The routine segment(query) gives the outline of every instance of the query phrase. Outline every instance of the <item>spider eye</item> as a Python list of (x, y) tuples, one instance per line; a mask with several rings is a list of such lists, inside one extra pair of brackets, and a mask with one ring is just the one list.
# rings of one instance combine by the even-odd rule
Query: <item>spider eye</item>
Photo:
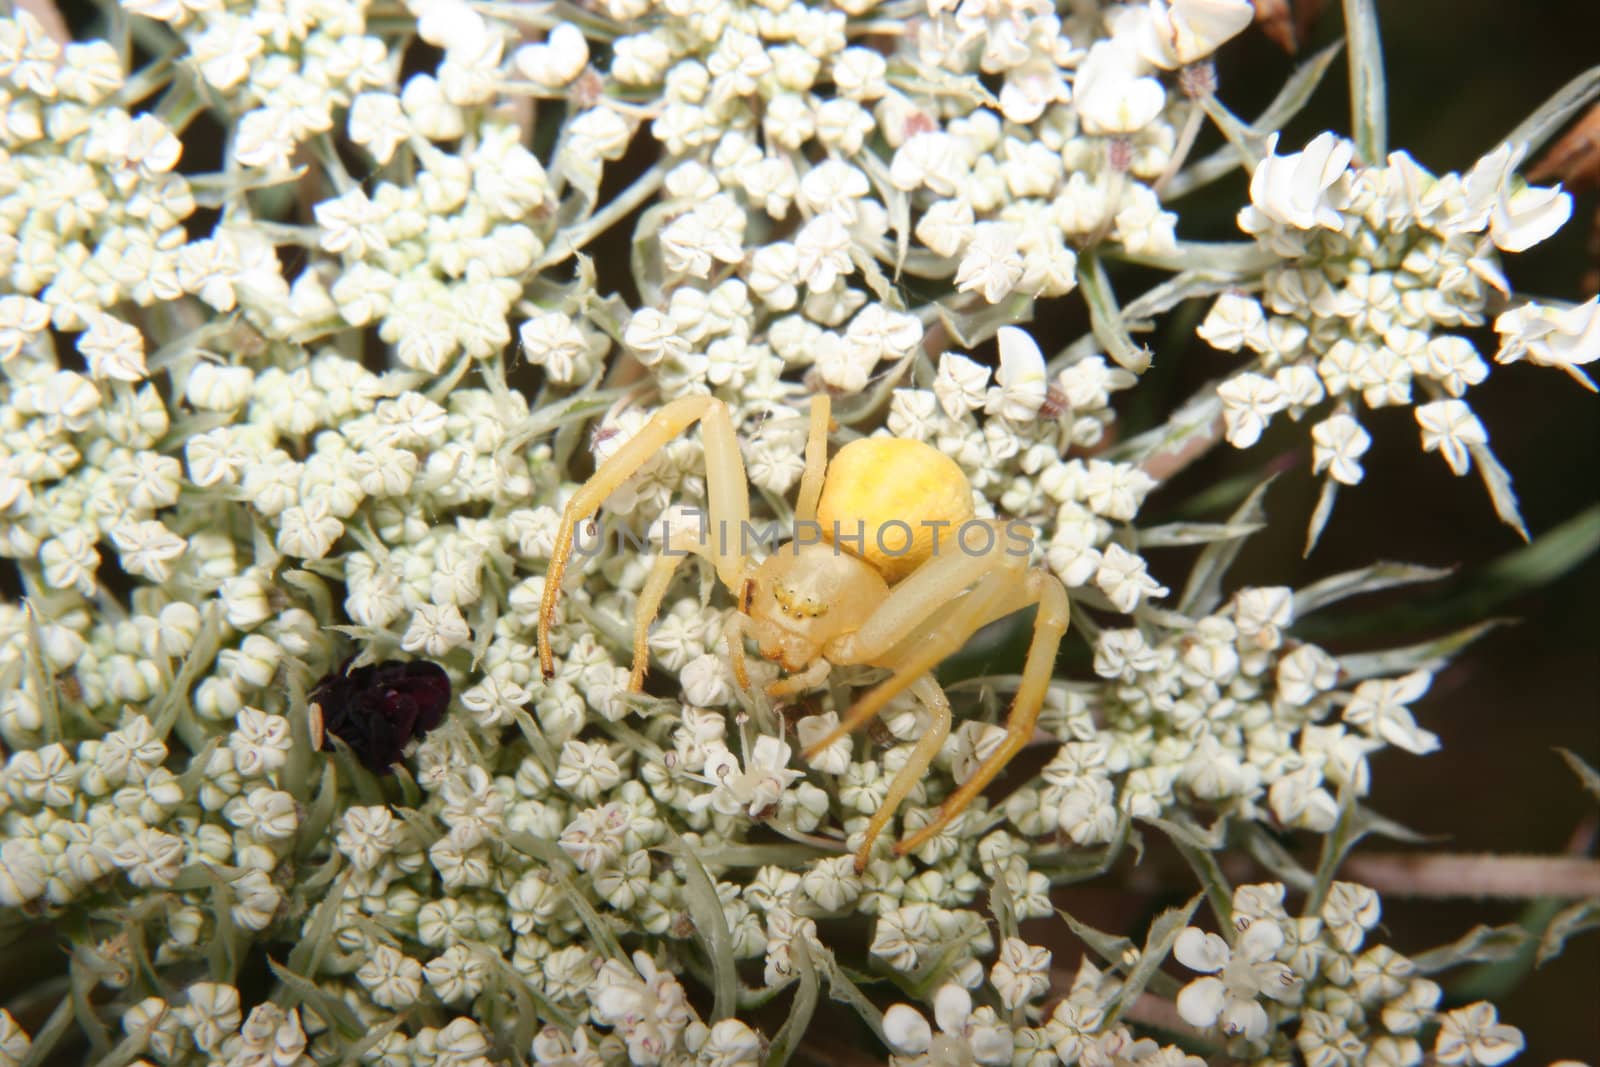
[(774, 583), (774, 597), (785, 614), (800, 618), (817, 618), (828, 611), (826, 603), (814, 597), (803, 594), (794, 587), (780, 583)]

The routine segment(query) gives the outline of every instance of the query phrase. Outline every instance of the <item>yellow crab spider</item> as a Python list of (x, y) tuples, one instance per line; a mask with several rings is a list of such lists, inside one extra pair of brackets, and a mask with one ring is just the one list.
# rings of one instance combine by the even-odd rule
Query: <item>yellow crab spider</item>
[[(865, 665), (891, 671), (851, 707), (834, 730), (808, 747), (806, 759), (871, 721), (897, 695), (908, 690), (929, 712), (930, 724), (895, 777), (855, 856), (856, 870), (863, 871), (879, 834), (937, 755), (951, 727), (951, 706), (930, 672), (988, 623), (1034, 605), (1039, 607), (1021, 681), (1000, 744), (947, 799), (931, 821), (893, 846), (896, 856), (913, 851), (955, 819), (1031, 738), (1069, 619), (1069, 601), (1062, 583), (1046, 569), (1029, 566), (1030, 536), (1017, 538), (1017, 524), (973, 518), (971, 485), (956, 463), (924, 442), (880, 436), (852, 441), (827, 460), (830, 402), (826, 395), (813, 398), (793, 537), (757, 564), (744, 552), (749, 516), (749, 490), (734, 425), (723, 401), (697, 395), (667, 403), (576, 492), (564, 509), (546, 577), (538, 626), (539, 657), (544, 678), (554, 676), (549, 636), (577, 525), (594, 515), (606, 499), (650, 458), (696, 422), (700, 422), (706, 466), (707, 518), (698, 537), (678, 546), (706, 558), (739, 605), (726, 634), (737, 681), (748, 689), (744, 636), (789, 674), (766, 687), (771, 698), (786, 697), (821, 686), (834, 666)], [(656, 561), (639, 596), (634, 633), (632, 689), (641, 689), (648, 659), (647, 636), (683, 552), (664, 552)]]

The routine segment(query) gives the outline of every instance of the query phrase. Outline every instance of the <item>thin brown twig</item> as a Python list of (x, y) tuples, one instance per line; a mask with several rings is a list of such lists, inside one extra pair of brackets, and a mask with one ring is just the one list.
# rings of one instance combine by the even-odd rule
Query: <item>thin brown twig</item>
[(1600, 860), (1585, 857), (1446, 854), (1368, 854), (1349, 858), (1341, 869), (1341, 876), (1373, 888), (1385, 895), (1431, 898), (1469, 897), (1478, 898), (1524, 899), (1547, 897), (1579, 899), (1600, 894)]

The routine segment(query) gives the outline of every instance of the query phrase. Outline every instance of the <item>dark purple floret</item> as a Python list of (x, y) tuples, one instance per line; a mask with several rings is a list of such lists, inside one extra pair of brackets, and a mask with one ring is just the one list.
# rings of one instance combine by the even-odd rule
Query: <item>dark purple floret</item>
[(349, 670), (348, 662), (324, 678), (313, 689), (308, 699), (320, 707), (323, 731), (336, 735), (348, 745), (364, 766), (379, 774), (387, 774), (393, 764), (400, 762), (404, 748), (414, 739), (420, 738), (440, 724), (451, 697), (451, 685), (444, 669), (428, 661), (384, 662)]

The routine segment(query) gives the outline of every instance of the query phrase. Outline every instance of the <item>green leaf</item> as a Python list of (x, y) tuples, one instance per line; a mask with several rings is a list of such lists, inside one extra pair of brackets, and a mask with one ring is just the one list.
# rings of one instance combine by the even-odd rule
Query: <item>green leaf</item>
[(1140, 996), (1169, 954), (1176, 939), (1187, 926), (1202, 897), (1197, 893), (1184, 907), (1166, 910), (1152, 923), (1137, 961), (1130, 970), (1106, 1014), (1107, 1025), (1120, 1018)]
[[(1175, 609), (1194, 618), (1210, 614), (1221, 602), (1221, 588), (1224, 577), (1242, 548), (1245, 538), (1241, 536), (1211, 544), (1201, 552)], [(1229, 518), (1228, 523), (1236, 527), (1265, 525), (1264, 495), (1274, 479), (1270, 477), (1258, 485)]]
[(1073, 933), (1108, 964), (1112, 966), (1122, 966), (1126, 963), (1135, 947), (1131, 939), (1123, 936), (1106, 933), (1078, 920), (1064, 910), (1057, 908), (1055, 913), (1066, 923)]
[(1351, 120), (1355, 144), (1362, 162), (1370, 166), (1380, 165), (1387, 157), (1387, 104), (1382, 49), (1378, 25), (1376, 0), (1344, 0), (1343, 4), (1349, 50), (1349, 74), (1351, 101)]
[(336, 766), (333, 761), (325, 761), (318, 789), (307, 810), (306, 816), (298, 830), (295, 851), (295, 857), (303, 863), (321, 843), (337, 811), (339, 800)]
[(1496, 962), (1512, 958), (1530, 940), (1530, 934), (1520, 926), (1512, 924), (1495, 927), (1480, 924), (1453, 943), (1411, 956), (1420, 974), (1429, 975), (1469, 963)]
[(940, 323), (958, 343), (960, 347), (970, 350), (994, 336), (1000, 327), (1029, 322), (1032, 317), (1032, 301), (1015, 293), (996, 304), (990, 304), (980, 298), (974, 301), (971, 294), (957, 294), (933, 305)]
[(1136, 852), (1140, 847), (1137, 835), (1131, 833), (1131, 818), (1124, 812), (1111, 844), (1102, 849), (1088, 850), (1077, 847), (1040, 853), (1031, 859), (1030, 866), (1047, 874), (1052, 885), (1072, 884), (1090, 880), (1106, 873), (1117, 860), (1132, 837)]
[(1137, 531), (1138, 548), (1155, 548), (1207, 544), (1247, 537), (1265, 528), (1265, 523), (1224, 523), (1176, 522)]
[(888, 210), (890, 231), (895, 235), (895, 273), (898, 278), (904, 267), (909, 252), (912, 233), (910, 198), (908, 193), (895, 186), (886, 162), (874, 153), (860, 153), (860, 163), (878, 197)]
[(1600, 66), (1590, 68), (1567, 83), (1504, 138), (1504, 142), (1512, 144), (1525, 144), (1530, 155), (1536, 151), (1574, 116), (1596, 98), (1600, 98)]
[(1264, 153), (1264, 139), (1257, 135), (1213, 95), (1200, 96), (1197, 101), (1248, 171), (1254, 171)]
[(45, 1062), (56, 1045), (74, 1025), (73, 998), (70, 993), (61, 998), (43, 1025), (34, 1033), (32, 1042), (27, 1052), (21, 1059), (19, 1067), (38, 1067)]
[(1208, 385), (1188, 400), (1163, 423), (1136, 436), (1108, 451), (1108, 458), (1165, 471), (1168, 477), (1211, 449), (1222, 439), (1221, 402), (1213, 387)]
[[(219, 602), (214, 601), (201, 611), (202, 621), (198, 632), (174, 679), (169, 683), (159, 703), (155, 704), (148, 716), (152, 721), (155, 735), (164, 741), (183, 713), (190, 710), (190, 692), (203, 673), (209, 670), (221, 645), (222, 622)], [(201, 746), (190, 744), (191, 750)]]
[(1005, 878), (999, 877), (990, 882), (989, 905), (1001, 941), (1019, 936), (1018, 922), (1013, 895)]
[(706, 849), (701, 852), (701, 859), (709, 867), (743, 867), (756, 868), (769, 865), (796, 868), (815, 860), (838, 854), (838, 851), (800, 843), (784, 844), (745, 844), (741, 843)]
[(1535, 962), (1540, 966), (1561, 954), (1568, 939), (1578, 934), (1595, 929), (1600, 929), (1600, 896), (1577, 902), (1565, 908), (1553, 917), (1540, 938)]
[(1489, 585), (1494, 589), (1495, 603), (1549, 583), (1566, 574), (1600, 549), (1600, 503), (1590, 507), (1545, 533), (1531, 543), (1512, 550), (1482, 570), (1482, 580), (1473, 585)]
[[(1314, 641), (1372, 634), (1393, 634), (1445, 628), (1483, 619), (1503, 604), (1524, 593), (1560, 579), (1600, 549), (1600, 505), (1591, 506), (1538, 537), (1532, 543), (1515, 548), (1486, 565), (1465, 574), (1428, 598), (1414, 597), (1393, 606), (1355, 616), (1306, 620), (1309, 612), (1350, 594), (1341, 590), (1357, 576), (1400, 576), (1401, 582), (1439, 579), (1451, 573), (1388, 563), (1326, 580), (1296, 595), (1296, 635)], [(1387, 587), (1382, 583), (1360, 587), (1361, 593)], [(1303, 608), (1307, 595), (1312, 596), (1312, 609)]]
[(93, 1061), (93, 1067), (124, 1067), (140, 1057), (147, 1048), (150, 1037), (161, 1021), (161, 1016), (157, 1015), (144, 1025), (131, 1031), (115, 1046), (97, 1060)]
[(1358, 804), (1354, 816), (1354, 828), (1357, 840), (1368, 836), (1376, 836), (1409, 844), (1436, 844), (1445, 839), (1442, 835), (1428, 835), (1412, 829), (1369, 808)]
[(1310, 888), (1305, 914), (1313, 915), (1320, 909), (1340, 867), (1355, 845), (1368, 836), (1374, 835), (1410, 844), (1435, 844), (1443, 838), (1422, 834), (1359, 804), (1348, 782), (1339, 790), (1340, 814), (1334, 827), (1324, 838), (1314, 880)]
[(347, 1038), (356, 1038), (365, 1033), (366, 1028), (343, 1002), (304, 976), (269, 958), (268, 963), (273, 974), (287, 989), (296, 1001), (305, 1002)]
[(300, 569), (287, 569), (278, 575), (278, 580), (292, 589), (297, 589), (306, 595), (319, 619), (336, 619), (340, 614), (333, 607), (333, 593), (328, 592), (328, 583), (316, 574)]
[(73, 950), (69, 965), (70, 986), (75, 1019), (81, 1032), (88, 1037), (92, 1054), (104, 1053), (110, 1046), (109, 1031), (94, 1009), (91, 996), (103, 979), (121, 969), (118, 965), (113, 964), (88, 944), (78, 944)]
[(557, 868), (552, 868), (556, 881), (564, 896), (573, 907), (597, 949), (609, 959), (627, 960), (627, 955), (622, 949), (607, 919), (601, 915), (575, 881), (570, 872), (570, 864)]
[(523, 831), (510, 831), (503, 835), (503, 840), (514, 849), (547, 865), (564, 869), (569, 869), (571, 865), (570, 857), (555, 842), (546, 840)]
[(1425, 642), (1400, 648), (1341, 656), (1338, 661), (1348, 681), (1357, 681), (1373, 678), (1405, 674), (1419, 669), (1436, 670), (1447, 664), (1454, 655), (1486, 633), (1504, 624), (1505, 620), (1489, 620)]
[(1339, 868), (1347, 854), (1361, 836), (1356, 816), (1357, 807), (1356, 792), (1348, 780), (1341, 787), (1338, 794), (1339, 812), (1334, 828), (1324, 837), (1313, 884), (1307, 898), (1304, 914), (1310, 916), (1320, 912)]
[(1496, 512), (1501, 521), (1517, 532), (1525, 542), (1530, 540), (1530, 535), (1520, 514), (1518, 500), (1513, 488), (1510, 474), (1501, 464), (1487, 445), (1469, 445), (1468, 450), (1476, 462), (1481, 477), (1489, 493)]
[(819, 998), (819, 982), (816, 968), (812, 961), (806, 936), (795, 937), (790, 944), (790, 954), (799, 975), (798, 989), (787, 1018), (773, 1040), (766, 1063), (767, 1067), (785, 1067), (808, 1029)]
[(411, 1013), (407, 1011), (394, 1014), (380, 1024), (368, 1030), (360, 1039), (347, 1047), (338, 1062), (338, 1067), (351, 1067), (362, 1059), (363, 1054), (379, 1045), (391, 1034), (403, 1027), (409, 1022)]
[[(689, 913), (704, 944), (713, 975), (713, 997), (712, 1022), (732, 1018), (736, 1005), (738, 982), (731, 935), (724, 906), (713, 881), (693, 849), (668, 824), (668, 829), (673, 839), (667, 850), (681, 859), (685, 874), (683, 893)], [(811, 977), (814, 1003), (816, 978), (814, 972)]]
[[(1254, 241), (1223, 242), (1179, 241), (1173, 251), (1164, 253), (1137, 253), (1118, 248), (1108, 248), (1104, 254), (1109, 258), (1176, 273), (1186, 271), (1209, 277), (1253, 278), (1282, 263), (1281, 257), (1263, 248)], [(1124, 318), (1131, 317), (1133, 304), (1123, 310)]]
[(1600, 800), (1600, 774), (1577, 754), (1565, 748), (1556, 748), (1557, 753), (1564, 759), (1585, 788), (1595, 799)]
[(45, 741), (56, 741), (63, 736), (57, 690), (53, 673), (46, 665), (48, 661), (44, 653), (43, 633), (39, 618), (39, 609), (36, 601), (31, 598), (25, 601), (29, 650), (24, 660), (29, 682), (39, 706), (42, 723), (40, 732)]
[(861, 991), (859, 987), (838, 963), (833, 954), (825, 948), (815, 945), (807, 944), (807, 955), (818, 959), (828, 980), (830, 999), (851, 1007), (862, 1020), (880, 1039), (884, 1040), (882, 1013)]
[(603, 413), (623, 395), (623, 390), (607, 389), (583, 392), (552, 402), (543, 404), (534, 409), (528, 417), (507, 434), (506, 440), (495, 451), (495, 463), (503, 467), (508, 466), (533, 442), (546, 436), (554, 429)]
[(479, 956), (500, 973), (502, 981), (512, 994), (516, 1002), (517, 1015), (515, 1048), (530, 1048), (540, 1018), (552, 1022), (569, 1031), (576, 1029), (580, 1021), (551, 1001), (523, 975), (514, 968), (500, 950), (490, 945), (473, 944)]
[(348, 870), (338, 877), (329, 891), (317, 902), (308, 922), (304, 925), (301, 940), (290, 952), (286, 962), (287, 969), (297, 974), (316, 975), (320, 967), (321, 958), (334, 939), (334, 928), (350, 877)]
[(1231, 925), (1233, 889), (1220, 867), (1216, 855), (1225, 845), (1227, 818), (1222, 816), (1209, 831), (1196, 825), (1180, 811), (1170, 819), (1150, 818), (1141, 819), (1165, 833), (1196, 875), (1219, 923), (1224, 926)]
[(1324, 478), (1317, 502), (1309, 519), (1306, 542), (1303, 552), (1303, 558), (1308, 557), (1315, 548), (1330, 517), (1336, 500), (1339, 484), (1329, 475)]
[(1206, 296), (1216, 295), (1232, 289), (1255, 287), (1254, 283), (1230, 271), (1209, 267), (1184, 272), (1140, 294), (1122, 308), (1123, 321), (1135, 323), (1169, 310), (1186, 301)]
[(1226, 835), (1226, 818), (1220, 819), (1210, 828), (1201, 827), (1192, 821), (1187, 815), (1180, 812), (1170, 818), (1150, 817), (1139, 820), (1159, 829), (1176, 843), (1204, 852), (1220, 851), (1224, 846)]
[(1443, 580), (1454, 572), (1450, 569), (1391, 562), (1381, 562), (1361, 569), (1336, 574), (1293, 593), (1295, 617), (1299, 619), (1347, 598), (1405, 585)]

